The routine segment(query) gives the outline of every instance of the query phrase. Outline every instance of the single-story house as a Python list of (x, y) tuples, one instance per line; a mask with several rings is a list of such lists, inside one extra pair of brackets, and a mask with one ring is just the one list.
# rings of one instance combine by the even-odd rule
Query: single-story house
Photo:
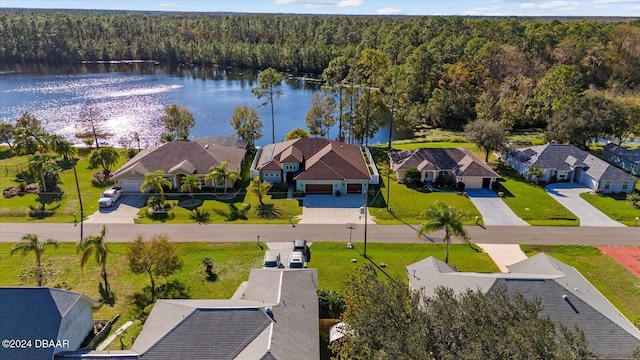
[(417, 149), (390, 153), (389, 155), (391, 167), (398, 180), (404, 180), (406, 170), (410, 168), (416, 168), (421, 174), (421, 181), (426, 182), (434, 182), (441, 176), (448, 173), (456, 183), (464, 183), (466, 189), (492, 188), (493, 184), (500, 176), (484, 162), (467, 149), (461, 148), (421, 148)]
[(602, 156), (605, 160), (614, 165), (627, 171), (636, 176), (640, 176), (640, 148), (634, 150), (630, 150), (614, 144), (607, 144), (604, 148)]
[(300, 138), (278, 143), (266, 145), (258, 151), (251, 168), (251, 177), (259, 176), (261, 180), (273, 183), (284, 183), (295, 184), (295, 189), (310, 194), (328, 194), (347, 193), (364, 194), (368, 189), (368, 184), (379, 182), (379, 175), (368, 149), (357, 146), (323, 138)]
[[(144, 180), (145, 174), (159, 170), (165, 171), (174, 188), (180, 192), (181, 182), (183, 177), (190, 174), (197, 174), (200, 178), (201, 187), (214, 187), (213, 181), (204, 179), (211, 167), (218, 166), (224, 161), (228, 161), (230, 171), (240, 172), (247, 152), (247, 142), (242, 140), (228, 137), (206, 137), (190, 142), (168, 142), (142, 151), (113, 173), (112, 180), (126, 192), (140, 192), (140, 188)], [(228, 182), (225, 184), (223, 179), (217, 179), (218, 182), (215, 187), (229, 187), (233, 185)]]
[(243, 298), (224, 300), (158, 300), (130, 350), (138, 353), (139, 360), (164, 358), (169, 359), (270, 359), (276, 360), (320, 359), (318, 322), (319, 310), (317, 291), (317, 273), (315, 269), (290, 270), (252, 269)]
[(0, 287), (0, 339), (22, 341), (22, 343), (8, 344), (13, 346), (0, 346), (0, 359), (53, 359), (55, 355), (61, 352), (78, 350), (85, 339), (93, 330), (92, 306), (99, 303), (82, 294), (59, 289), (44, 287)]
[(537, 298), (542, 304), (541, 315), (572, 329), (576, 325), (583, 330), (590, 349), (600, 358), (619, 359), (627, 359), (634, 348), (640, 345), (640, 331), (626, 318), (587, 280), (575, 268), (542, 253), (507, 267), (510, 273), (485, 273), (459, 272), (451, 266), (433, 257), (427, 258), (406, 267), (411, 288), (422, 291), (425, 296), (433, 296), (437, 287), (445, 287), (453, 289), (456, 294), (462, 293), (469, 289), (490, 292), (498, 286), (504, 286), (509, 293), (519, 292), (527, 299)]
[[(512, 150), (507, 153), (506, 161), (512, 168), (529, 180), (536, 180), (548, 182), (564, 181), (581, 183), (595, 191), (599, 190), (605, 193), (623, 192), (628, 193), (632, 192), (638, 179), (595, 156), (570, 144), (558, 144), (552, 143), (544, 145), (528, 147)], [(538, 179), (534, 179), (527, 173), (532, 166), (545, 170), (544, 176)]]

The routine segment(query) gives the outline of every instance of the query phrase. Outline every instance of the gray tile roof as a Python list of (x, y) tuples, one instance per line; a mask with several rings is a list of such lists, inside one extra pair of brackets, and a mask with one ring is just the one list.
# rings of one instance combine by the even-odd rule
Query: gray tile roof
[(200, 138), (193, 140), (196, 142), (205, 145), (209, 144), (210, 145), (218, 145), (230, 147), (234, 147), (242, 149), (246, 149), (248, 145), (248, 142), (238, 138), (222, 136), (208, 136)]
[[(544, 309), (542, 314), (556, 321), (568, 326), (578, 325), (585, 333), (591, 349), (600, 357), (625, 358), (634, 346), (640, 346), (640, 331), (627, 319), (596, 289), (575, 269), (545, 254), (539, 254), (530, 258), (509, 266), (509, 273), (480, 273), (454, 272), (453, 268), (434, 258), (428, 258), (406, 267), (412, 289), (421, 289), (428, 296), (433, 295), (436, 287), (441, 286), (452, 288), (458, 294), (468, 289), (488, 291), (499, 285), (505, 285), (510, 292), (519, 291), (528, 298), (535, 297), (540, 299)], [(567, 301), (562, 296), (567, 295)]]
[(468, 150), (463, 148), (420, 148), (391, 154), (389, 155), (394, 171), (415, 167), (419, 170), (444, 170), (451, 171), (458, 176), (471, 177), (484, 177), (499, 178), (499, 175), (492, 169)]
[(561, 171), (570, 171), (573, 166), (584, 166), (583, 171), (597, 181), (637, 181), (636, 178), (600, 159), (570, 144), (548, 144), (544, 145), (536, 146), (514, 150), (509, 154), (521, 162), (529, 164), (542, 169), (553, 169)]
[(141, 354), (140, 359), (276, 359), (280, 360), (297, 359), (319, 359), (318, 305), (317, 290), (317, 273), (315, 269), (290, 270), (252, 269), (243, 299), (235, 300), (158, 300), (131, 349)]
[[(86, 302), (85, 306), (90, 306), (96, 302), (81, 294), (58, 289), (43, 287), (0, 287), (0, 339), (58, 339), (62, 319), (77, 302), (81, 301)], [(25, 359), (52, 359), (56, 348), (38, 348), (34, 347), (19, 349), (6, 349), (0, 346), (0, 359), (20, 358)]]

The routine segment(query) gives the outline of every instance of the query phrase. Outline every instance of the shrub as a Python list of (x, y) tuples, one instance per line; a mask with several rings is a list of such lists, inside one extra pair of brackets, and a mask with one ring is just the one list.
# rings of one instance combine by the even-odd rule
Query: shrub
[(422, 175), (419, 170), (415, 167), (411, 167), (406, 169), (405, 173), (405, 177), (404, 179), (406, 183), (416, 183), (420, 181), (422, 177)]
[(636, 192), (632, 192), (632, 193), (627, 194), (626, 199), (628, 201), (634, 206), (638, 206), (638, 204), (640, 201), (640, 193)]
[(275, 204), (270, 203), (266, 203), (264, 204), (259, 204), (256, 209), (256, 213), (259, 218), (264, 219), (275, 219), (280, 217), (280, 213), (279, 209), (276, 208)]
[(321, 319), (326, 318), (330, 318), (335, 319), (339, 318), (345, 309), (345, 302), (341, 295), (337, 292), (332, 290), (318, 289), (319, 312), (319, 316)]

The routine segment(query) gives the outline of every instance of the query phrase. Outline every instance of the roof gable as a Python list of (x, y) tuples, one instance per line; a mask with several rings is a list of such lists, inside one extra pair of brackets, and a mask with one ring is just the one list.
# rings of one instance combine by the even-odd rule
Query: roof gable
[(459, 148), (421, 148), (413, 150), (402, 152), (398, 154), (389, 155), (395, 169), (400, 170), (414, 167), (421, 171), (430, 170), (436, 170), (451, 171), (460, 176), (494, 177), (498, 179), (499, 175), (467, 149)]
[(246, 152), (243, 148), (212, 144), (204, 144), (196, 142), (169, 142), (143, 151), (131, 159), (115, 172), (113, 178), (117, 179), (133, 173), (141, 175), (154, 171), (161, 170), (169, 174), (174, 174), (182, 171), (188, 173), (193, 173), (201, 175), (206, 175), (211, 167), (220, 165), (225, 160), (229, 162), (229, 169), (235, 171), (239, 171)]

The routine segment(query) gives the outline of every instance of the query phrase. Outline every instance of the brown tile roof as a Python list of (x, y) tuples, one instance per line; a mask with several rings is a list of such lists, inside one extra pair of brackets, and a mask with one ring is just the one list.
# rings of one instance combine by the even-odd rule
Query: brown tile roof
[(357, 146), (323, 138), (300, 138), (275, 144), (271, 144), (264, 147), (256, 167), (260, 170), (281, 170), (284, 162), (304, 163), (303, 171), (294, 179), (299, 180), (332, 180), (355, 179), (370, 179), (370, 173), (361, 149)]
[(171, 173), (180, 170), (190, 173), (203, 175), (208, 173), (209, 169), (213, 166), (217, 166), (225, 160), (229, 162), (229, 169), (235, 171), (240, 171), (242, 162), (246, 153), (245, 149), (220, 145), (203, 144), (196, 142), (168, 142), (155, 147), (144, 150), (130, 160), (114, 173), (113, 179), (116, 179), (132, 172), (142, 175), (149, 172), (161, 170), (167, 173)]

